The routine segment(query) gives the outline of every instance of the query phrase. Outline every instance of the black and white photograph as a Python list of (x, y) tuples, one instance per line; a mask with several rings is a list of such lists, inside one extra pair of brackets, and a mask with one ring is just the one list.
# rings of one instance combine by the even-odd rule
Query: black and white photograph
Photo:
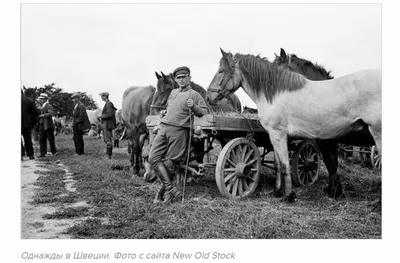
[(384, 233), (390, 232), (383, 215), (391, 209), (384, 197), (389, 188), (382, 186), (398, 173), (389, 169), (396, 163), (395, 154), (389, 150), (392, 138), (384, 138), (383, 117), (386, 125), (390, 120), (383, 112), (385, 91), (398, 87), (382, 79), (393, 65), (383, 65), (384, 15), (385, 3), (302, 3), (234, 2), (74, 3), (28, 2), (13, 6), (19, 13), (18, 49), (19, 70), (13, 90), (19, 85), (21, 100), (21, 151), (12, 143), (16, 182), (13, 220), (16, 227), (12, 235), (19, 245), (12, 257), (22, 262), (32, 261), (158, 262), (267, 262), (272, 260), (306, 262), (347, 260), (369, 262), (383, 260), (382, 251), (393, 252)]

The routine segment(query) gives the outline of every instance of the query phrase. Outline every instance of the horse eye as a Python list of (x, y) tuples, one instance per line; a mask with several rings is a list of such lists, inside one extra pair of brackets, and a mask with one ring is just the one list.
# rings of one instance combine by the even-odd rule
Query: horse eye
[(224, 71), (224, 69), (219, 69), (218, 73), (223, 73)]

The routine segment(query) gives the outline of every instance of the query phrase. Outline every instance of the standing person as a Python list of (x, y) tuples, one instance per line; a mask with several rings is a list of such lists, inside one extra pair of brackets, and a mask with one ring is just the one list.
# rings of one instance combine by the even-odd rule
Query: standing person
[(102, 115), (99, 117), (101, 121), (101, 123), (103, 130), (103, 135), (104, 141), (106, 144), (106, 157), (111, 160), (113, 145), (112, 134), (112, 130), (116, 128), (116, 124), (115, 111), (116, 109), (113, 104), (109, 99), (109, 93), (107, 92), (103, 92), (101, 93), (100, 94), (101, 98), (105, 103), (104, 107), (103, 108)]
[(39, 116), (39, 135), (40, 153), (39, 157), (44, 157), (47, 152), (47, 139), (50, 145), (50, 149), (53, 155), (57, 154), (55, 143), (54, 130), (54, 125), (52, 119), (53, 114), (54, 116), (54, 111), (52, 106), (48, 100), (48, 96), (45, 92), (39, 95), (39, 102), (41, 106), (39, 110), (40, 115)]
[(193, 112), (195, 116), (200, 117), (210, 112), (202, 96), (191, 88), (190, 83), (191, 78), (190, 73), (190, 68), (183, 66), (174, 70), (173, 75), (180, 88), (172, 90), (168, 100), (166, 110), (161, 112), (162, 119), (160, 121), (160, 127), (151, 147), (149, 155), (149, 161), (152, 167), (156, 171), (158, 179), (163, 183), (160, 191), (156, 194), (155, 202), (163, 201), (166, 205), (181, 195), (181, 191), (174, 185), (170, 171), (177, 164), (183, 160), (187, 152), (187, 148), (189, 135), (191, 112)]
[(84, 142), (83, 137), (84, 131), (90, 129), (91, 126), (88, 117), (85, 106), (80, 102), (80, 94), (76, 93), (71, 96), (72, 101), (75, 105), (73, 111), (73, 137), (75, 148), (76, 154), (79, 155), (83, 155), (84, 153)]
[[(32, 130), (35, 126), (37, 122), (38, 112), (35, 103), (32, 99), (28, 98), (28, 94), (24, 93), (21, 97), (21, 133), (23, 137), (24, 141), (24, 145), (22, 145), (22, 149), (26, 152), (26, 154), (30, 159), (34, 159), (34, 153), (31, 134), (32, 134)], [(23, 154), (24, 156), (24, 151)]]

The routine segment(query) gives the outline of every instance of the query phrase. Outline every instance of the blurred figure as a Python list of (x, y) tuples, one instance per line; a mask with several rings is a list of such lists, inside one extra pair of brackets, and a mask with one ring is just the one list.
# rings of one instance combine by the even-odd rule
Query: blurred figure
[(75, 105), (73, 111), (73, 137), (75, 148), (76, 154), (79, 155), (83, 155), (84, 153), (84, 144), (83, 135), (86, 131), (90, 129), (91, 127), (85, 106), (80, 102), (80, 94), (76, 93), (71, 96), (72, 101)]
[(38, 111), (36, 106), (34, 102), (30, 97), (30, 95), (25, 92), (21, 97), (21, 133), (23, 137), (24, 145), (21, 141), (22, 156), (27, 155), (30, 159), (34, 159), (34, 152), (32, 144), (32, 140), (31, 133), (32, 135), (32, 130), (38, 122), (37, 116), (38, 118)]
[(116, 128), (116, 124), (115, 111), (116, 109), (113, 104), (109, 99), (109, 93), (107, 92), (103, 92), (99, 94), (101, 98), (105, 103), (102, 113), (102, 115), (98, 118), (100, 119), (103, 130), (103, 135), (104, 141), (106, 144), (107, 149), (106, 152), (106, 157), (111, 160), (113, 145), (112, 140), (113, 136), (112, 134), (112, 130)]
[(39, 102), (41, 106), (39, 110), (40, 115), (39, 116), (39, 135), (40, 153), (39, 157), (44, 157), (47, 152), (47, 139), (50, 145), (50, 149), (53, 155), (57, 154), (55, 143), (54, 130), (54, 126), (52, 118), (54, 114), (53, 106), (48, 102), (48, 96), (45, 92), (39, 95)]

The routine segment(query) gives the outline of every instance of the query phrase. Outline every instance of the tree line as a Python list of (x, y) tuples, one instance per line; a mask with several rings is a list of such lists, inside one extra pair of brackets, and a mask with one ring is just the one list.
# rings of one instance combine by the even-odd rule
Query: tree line
[[(57, 84), (54, 83), (46, 85), (42, 87), (27, 87), (23, 86), (22, 92), (28, 89), (33, 89), (35, 92), (36, 98), (42, 93), (48, 94), (49, 98), (49, 103), (52, 105), (56, 115), (60, 117), (66, 116), (68, 118), (72, 118), (72, 114), (74, 106), (73, 101), (72, 103), (71, 97), (73, 93), (64, 92), (61, 88), (54, 86)], [(87, 110), (94, 110), (98, 108), (97, 103), (93, 99), (91, 95), (86, 94), (86, 92), (78, 92), (81, 96), (81, 101), (85, 106)]]

